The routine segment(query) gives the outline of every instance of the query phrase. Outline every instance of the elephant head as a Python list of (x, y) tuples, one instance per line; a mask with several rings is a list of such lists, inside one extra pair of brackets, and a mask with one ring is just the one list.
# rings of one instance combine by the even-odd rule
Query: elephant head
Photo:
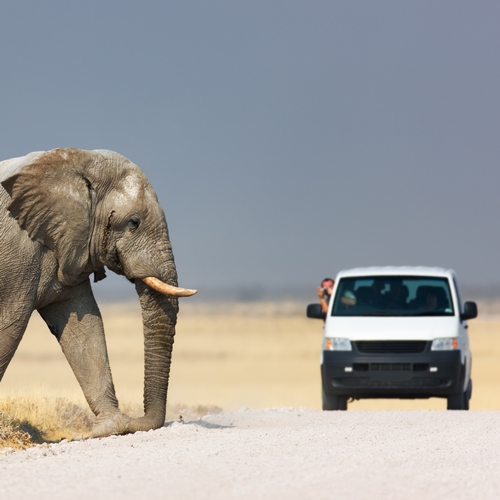
[(163, 426), (171, 356), (178, 306), (177, 297), (193, 295), (196, 291), (178, 287), (176, 270), (165, 217), (154, 190), (141, 170), (126, 158), (114, 152), (102, 150), (92, 151), (63, 148), (32, 156), (29, 162), (11, 170), (10, 176), (1, 183), (12, 198), (8, 209), (29, 236), (52, 251), (58, 263), (57, 280), (63, 287), (74, 287), (86, 280), (93, 272), (95, 281), (105, 278), (105, 267), (135, 283), (142, 310), (144, 329), (145, 364), (144, 399), (145, 417), (130, 421), (128, 431), (146, 430)]

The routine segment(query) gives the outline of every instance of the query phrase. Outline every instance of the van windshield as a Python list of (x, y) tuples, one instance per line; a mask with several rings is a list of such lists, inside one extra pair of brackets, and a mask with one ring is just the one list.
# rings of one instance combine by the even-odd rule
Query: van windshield
[(331, 316), (450, 316), (454, 315), (453, 303), (447, 278), (441, 278), (421, 276), (365, 276), (357, 277), (343, 278), (339, 281)]

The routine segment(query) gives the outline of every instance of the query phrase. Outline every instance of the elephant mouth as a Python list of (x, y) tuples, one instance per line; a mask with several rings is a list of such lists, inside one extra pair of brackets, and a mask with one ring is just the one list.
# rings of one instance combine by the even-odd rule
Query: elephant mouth
[(124, 268), (120, 260), (119, 254), (116, 248), (107, 253), (105, 260), (105, 265), (111, 270), (117, 274), (122, 275), (126, 275)]
[(111, 265), (107, 264), (110, 269), (118, 274), (125, 275), (129, 281), (133, 282), (137, 279), (141, 280), (150, 288), (164, 295), (174, 297), (188, 297), (197, 293), (197, 290), (193, 289), (188, 289), (167, 284), (154, 276), (138, 277), (127, 276), (127, 274), (124, 270), (124, 267), (121, 262), (118, 249), (115, 248), (115, 250), (109, 253), (108, 256)]

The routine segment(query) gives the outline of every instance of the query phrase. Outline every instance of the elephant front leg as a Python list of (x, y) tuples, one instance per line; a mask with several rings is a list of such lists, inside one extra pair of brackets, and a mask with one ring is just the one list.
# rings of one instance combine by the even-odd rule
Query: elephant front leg
[(100, 437), (115, 434), (122, 434), (128, 432), (128, 425), (130, 418), (122, 414), (119, 409), (111, 374), (109, 363), (102, 319), (100, 312), (93, 296), (89, 280), (75, 288), (71, 298), (62, 302), (52, 304), (39, 310), (42, 317), (58, 340), (64, 353), (82, 389), (89, 406), (96, 416), (96, 420), (92, 432), (93, 437)]

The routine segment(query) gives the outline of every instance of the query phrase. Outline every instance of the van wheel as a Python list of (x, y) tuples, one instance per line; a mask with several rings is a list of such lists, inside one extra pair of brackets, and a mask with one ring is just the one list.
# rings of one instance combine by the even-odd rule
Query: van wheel
[(472, 394), (472, 381), (470, 378), (469, 381), (466, 392), (465, 393), (465, 400), (466, 410), (469, 410), (469, 405)]
[(469, 401), (471, 397), (472, 391), (472, 381), (470, 380), (465, 391), (458, 393), (452, 395), (447, 398), (447, 410), (469, 410)]
[(322, 409), (325, 411), (347, 410), (347, 402), (348, 396), (333, 396), (325, 393), (324, 389), (322, 389)]

